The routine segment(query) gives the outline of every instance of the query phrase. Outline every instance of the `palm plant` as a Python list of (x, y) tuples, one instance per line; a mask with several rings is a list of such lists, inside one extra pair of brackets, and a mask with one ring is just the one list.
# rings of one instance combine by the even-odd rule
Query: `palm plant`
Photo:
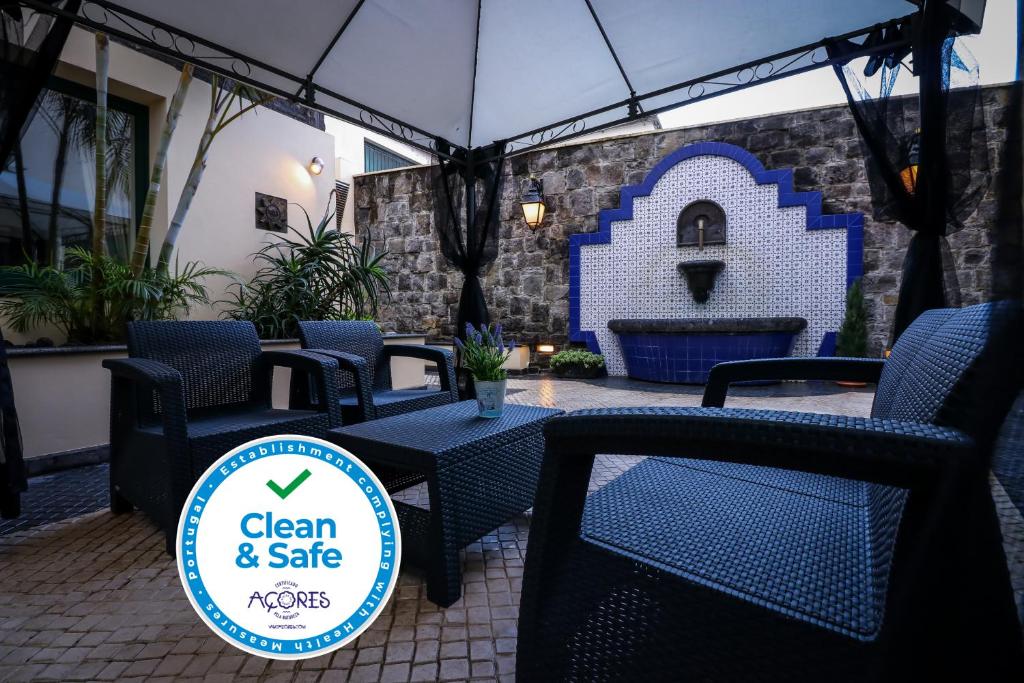
[[(334, 215), (329, 208), (315, 226), (308, 213), (300, 207), (307, 223), (304, 232), (291, 226), (289, 234), (267, 244), (252, 256), (261, 267), (248, 283), (237, 283), (230, 288), (227, 316), (234, 319), (253, 321), (262, 338), (294, 338), (298, 333), (297, 321), (304, 320), (373, 319), (378, 313), (381, 302), (391, 294), (388, 275), (381, 262), (386, 254), (377, 254), (367, 238), (357, 245), (351, 236), (336, 229)], [(332, 197), (328, 207), (335, 205)]]
[[(21, 266), (0, 268), (0, 317), (6, 318), (17, 332), (26, 333), (42, 325), (53, 325), (60, 329), (71, 343), (97, 343), (123, 340), (128, 321), (170, 319), (186, 314), (193, 305), (211, 303), (203, 281), (210, 276), (231, 274), (193, 262), (170, 269), (169, 251), (155, 269), (147, 266), (149, 228), (169, 144), (192, 74), (191, 66), (184, 69), (166, 121), (144, 208), (143, 225), (144, 246), (129, 258), (129, 245), (123, 234), (115, 234), (113, 244), (108, 244), (106, 205), (112, 190), (127, 194), (130, 187), (132, 160), (132, 119), (128, 115), (106, 109), (110, 41), (103, 33), (96, 33), (96, 104), (63, 95), (53, 95), (44, 106), (44, 118), (59, 136), (50, 224), (50, 261), (44, 265), (33, 259)], [(91, 249), (72, 247), (63, 255), (59, 239), (57, 218), (66, 151), (73, 144), (84, 150), (92, 149), (95, 159), (95, 188)], [(242, 90), (235, 89), (230, 97), (223, 97), (214, 83), (213, 135), (249, 108), (243, 107), (232, 117), (227, 109)], [(196, 163), (204, 166), (212, 134), (202, 142)], [(199, 180), (190, 176), (191, 191)]]
[(0, 314), (18, 332), (25, 333), (44, 325), (52, 325), (60, 329), (71, 343), (98, 343), (122, 341), (128, 321), (173, 319), (188, 312), (192, 305), (211, 303), (203, 280), (210, 275), (230, 275), (224, 271), (190, 263), (165, 274), (149, 267), (137, 278), (125, 262), (107, 255), (94, 256), (89, 250), (73, 246), (68, 250), (63, 269), (30, 261), (22, 266), (0, 267)]

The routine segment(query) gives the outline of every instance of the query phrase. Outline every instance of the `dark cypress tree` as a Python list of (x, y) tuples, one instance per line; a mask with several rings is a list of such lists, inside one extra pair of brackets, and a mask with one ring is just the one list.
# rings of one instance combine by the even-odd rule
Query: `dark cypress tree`
[(836, 355), (844, 357), (867, 357), (867, 336), (866, 313), (860, 278), (853, 282), (848, 290), (846, 298), (846, 309), (843, 323), (837, 334), (836, 347)]

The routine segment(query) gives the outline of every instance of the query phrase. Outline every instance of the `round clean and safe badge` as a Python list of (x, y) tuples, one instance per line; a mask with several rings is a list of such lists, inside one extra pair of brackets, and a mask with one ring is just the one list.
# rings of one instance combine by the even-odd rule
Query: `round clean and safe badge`
[(190, 493), (180, 519), (177, 538), (177, 565), (187, 596), (203, 620), (224, 640), (249, 653), (275, 659), (299, 659), (317, 656), (346, 645), (371, 624), (384, 608), (396, 583), (400, 558), (400, 534), (395, 509), (383, 486), (370, 469), (351, 454), (325, 441), (305, 436), (283, 435), (254, 440), (226, 453), (203, 474)]

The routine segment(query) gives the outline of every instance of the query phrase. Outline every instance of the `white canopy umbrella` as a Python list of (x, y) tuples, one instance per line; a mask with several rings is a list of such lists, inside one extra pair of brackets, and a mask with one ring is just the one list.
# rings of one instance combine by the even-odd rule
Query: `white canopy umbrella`
[[(939, 161), (928, 164), (916, 205), (927, 208), (920, 225), (944, 225), (944, 201), (926, 202), (926, 191), (947, 176), (941, 47), (949, 34), (979, 31), (986, 0), (172, 0), (15, 0), (25, 8), (62, 17), (169, 58), (184, 60), (244, 83), (377, 130), (437, 154), (439, 162), (432, 176), (437, 229), (445, 258), (465, 274), (458, 321), (486, 322), (486, 306), (478, 279), (480, 268), (494, 256), (503, 159), (512, 154), (760, 83), (869, 54), (878, 59), (901, 60), (913, 49), (922, 66), (921, 91), (922, 128), (921, 147)], [(941, 272), (930, 266), (903, 278), (916, 297), (907, 297), (910, 320), (942, 287)], [(942, 235), (932, 230), (919, 241), (934, 252)], [(934, 257), (910, 260), (933, 265)]]
[[(919, 10), (911, 0), (390, 0), (84, 0), (76, 21), (163, 54), (189, 61), (431, 150), (443, 139), (453, 148), (471, 149), (500, 142), (508, 154), (829, 63), (824, 46), (827, 39), (844, 38), (859, 42)], [(54, 12), (44, 1), (23, 0), (24, 6)]]

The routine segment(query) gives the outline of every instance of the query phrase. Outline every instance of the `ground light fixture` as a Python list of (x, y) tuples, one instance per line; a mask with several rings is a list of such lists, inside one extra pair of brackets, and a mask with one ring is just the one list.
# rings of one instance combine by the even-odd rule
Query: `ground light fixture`
[(541, 343), (536, 346), (537, 352), (541, 354), (552, 354), (555, 352), (555, 348), (554, 344), (548, 343)]
[(317, 156), (314, 156), (308, 165), (308, 169), (311, 175), (318, 176), (321, 174), (324, 168), (324, 163), (321, 157)]
[(545, 215), (546, 209), (543, 196), (543, 182), (535, 177), (531, 175), (526, 190), (520, 200), (525, 221), (530, 230), (534, 231), (538, 229), (542, 223)]

